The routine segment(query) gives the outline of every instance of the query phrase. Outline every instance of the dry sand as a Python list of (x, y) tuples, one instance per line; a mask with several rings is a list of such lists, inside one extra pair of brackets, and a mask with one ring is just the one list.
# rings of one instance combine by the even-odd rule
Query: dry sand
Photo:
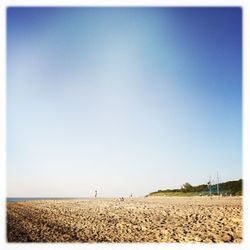
[(7, 207), (7, 236), (8, 242), (168, 242), (236, 242), (238, 243), (242, 241), (242, 197), (213, 197), (213, 199), (206, 197), (173, 197), (169, 198), (163, 197), (153, 197), (151, 198), (133, 198), (122, 201), (115, 199), (56, 200), (33, 201), (19, 202), (8, 202)]

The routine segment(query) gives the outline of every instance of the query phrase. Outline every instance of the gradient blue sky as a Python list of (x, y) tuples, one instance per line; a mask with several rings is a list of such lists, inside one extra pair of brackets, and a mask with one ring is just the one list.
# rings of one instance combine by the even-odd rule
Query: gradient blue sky
[(25, 196), (92, 196), (97, 189), (100, 196), (128, 196), (131, 192), (137, 197), (159, 189), (177, 188), (187, 181), (194, 185), (206, 182), (210, 176), (215, 179), (217, 170), (222, 181), (242, 178), (242, 136), (242, 29), (240, 8), (8, 8), (7, 15), (7, 185), (7, 195), (12, 197)]

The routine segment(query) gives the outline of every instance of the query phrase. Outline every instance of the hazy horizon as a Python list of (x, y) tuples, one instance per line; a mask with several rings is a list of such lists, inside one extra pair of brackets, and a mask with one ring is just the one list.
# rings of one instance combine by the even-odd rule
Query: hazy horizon
[[(54, 199), (52, 198), (58, 199), (62, 198), (63, 199), (96, 199), (101, 198), (105, 199), (118, 198), (124, 197), (125, 198), (141, 198), (147, 196), (149, 193), (142, 195), (137, 196), (133, 195), (133, 193), (128, 194), (121, 196), (116, 195), (114, 196), (103, 196), (98, 193), (97, 197), (94, 196), (95, 193), (93, 192), (88, 195), (90, 196), (7, 196), (6, 198), (11, 200), (12, 199), (22, 199), (20, 200), (27, 199)], [(225, 180), (224, 182), (233, 181), (237, 181), (240, 179), (235, 179), (231, 180)], [(212, 185), (217, 185), (217, 181), (213, 180)], [(198, 185), (207, 184), (207, 182), (206, 182), (198, 184)], [(177, 185), (176, 188), (181, 188), (181, 185)], [(163, 190), (170, 189), (167, 187), (163, 188), (165, 189), (160, 189)], [(160, 190), (152, 190), (152, 192), (158, 191)], [(222, 183), (222, 182), (219, 182), (219, 184)], [(192, 185), (191, 182), (190, 184)], [(195, 186), (194, 184), (193, 186)], [(173, 189), (175, 189), (174, 187)], [(132, 194), (132, 197), (131, 195)]]
[(99, 197), (142, 196), (159, 189), (178, 188), (186, 182), (196, 185), (206, 182), (210, 177), (215, 180), (218, 171), (221, 182), (242, 179), (242, 13), (240, 8), (76, 8), (26, 8), (10, 7), (7, 12), (7, 197), (92, 197), (96, 189)]

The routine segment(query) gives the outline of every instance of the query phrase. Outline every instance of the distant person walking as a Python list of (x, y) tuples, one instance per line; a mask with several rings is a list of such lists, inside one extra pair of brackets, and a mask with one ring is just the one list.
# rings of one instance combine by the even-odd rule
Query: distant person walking
[(95, 190), (95, 198), (97, 198), (97, 190)]

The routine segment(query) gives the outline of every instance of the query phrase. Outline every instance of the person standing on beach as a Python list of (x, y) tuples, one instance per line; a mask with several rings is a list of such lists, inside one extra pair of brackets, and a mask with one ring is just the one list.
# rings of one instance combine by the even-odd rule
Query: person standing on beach
[(95, 190), (95, 198), (97, 198), (97, 190)]

